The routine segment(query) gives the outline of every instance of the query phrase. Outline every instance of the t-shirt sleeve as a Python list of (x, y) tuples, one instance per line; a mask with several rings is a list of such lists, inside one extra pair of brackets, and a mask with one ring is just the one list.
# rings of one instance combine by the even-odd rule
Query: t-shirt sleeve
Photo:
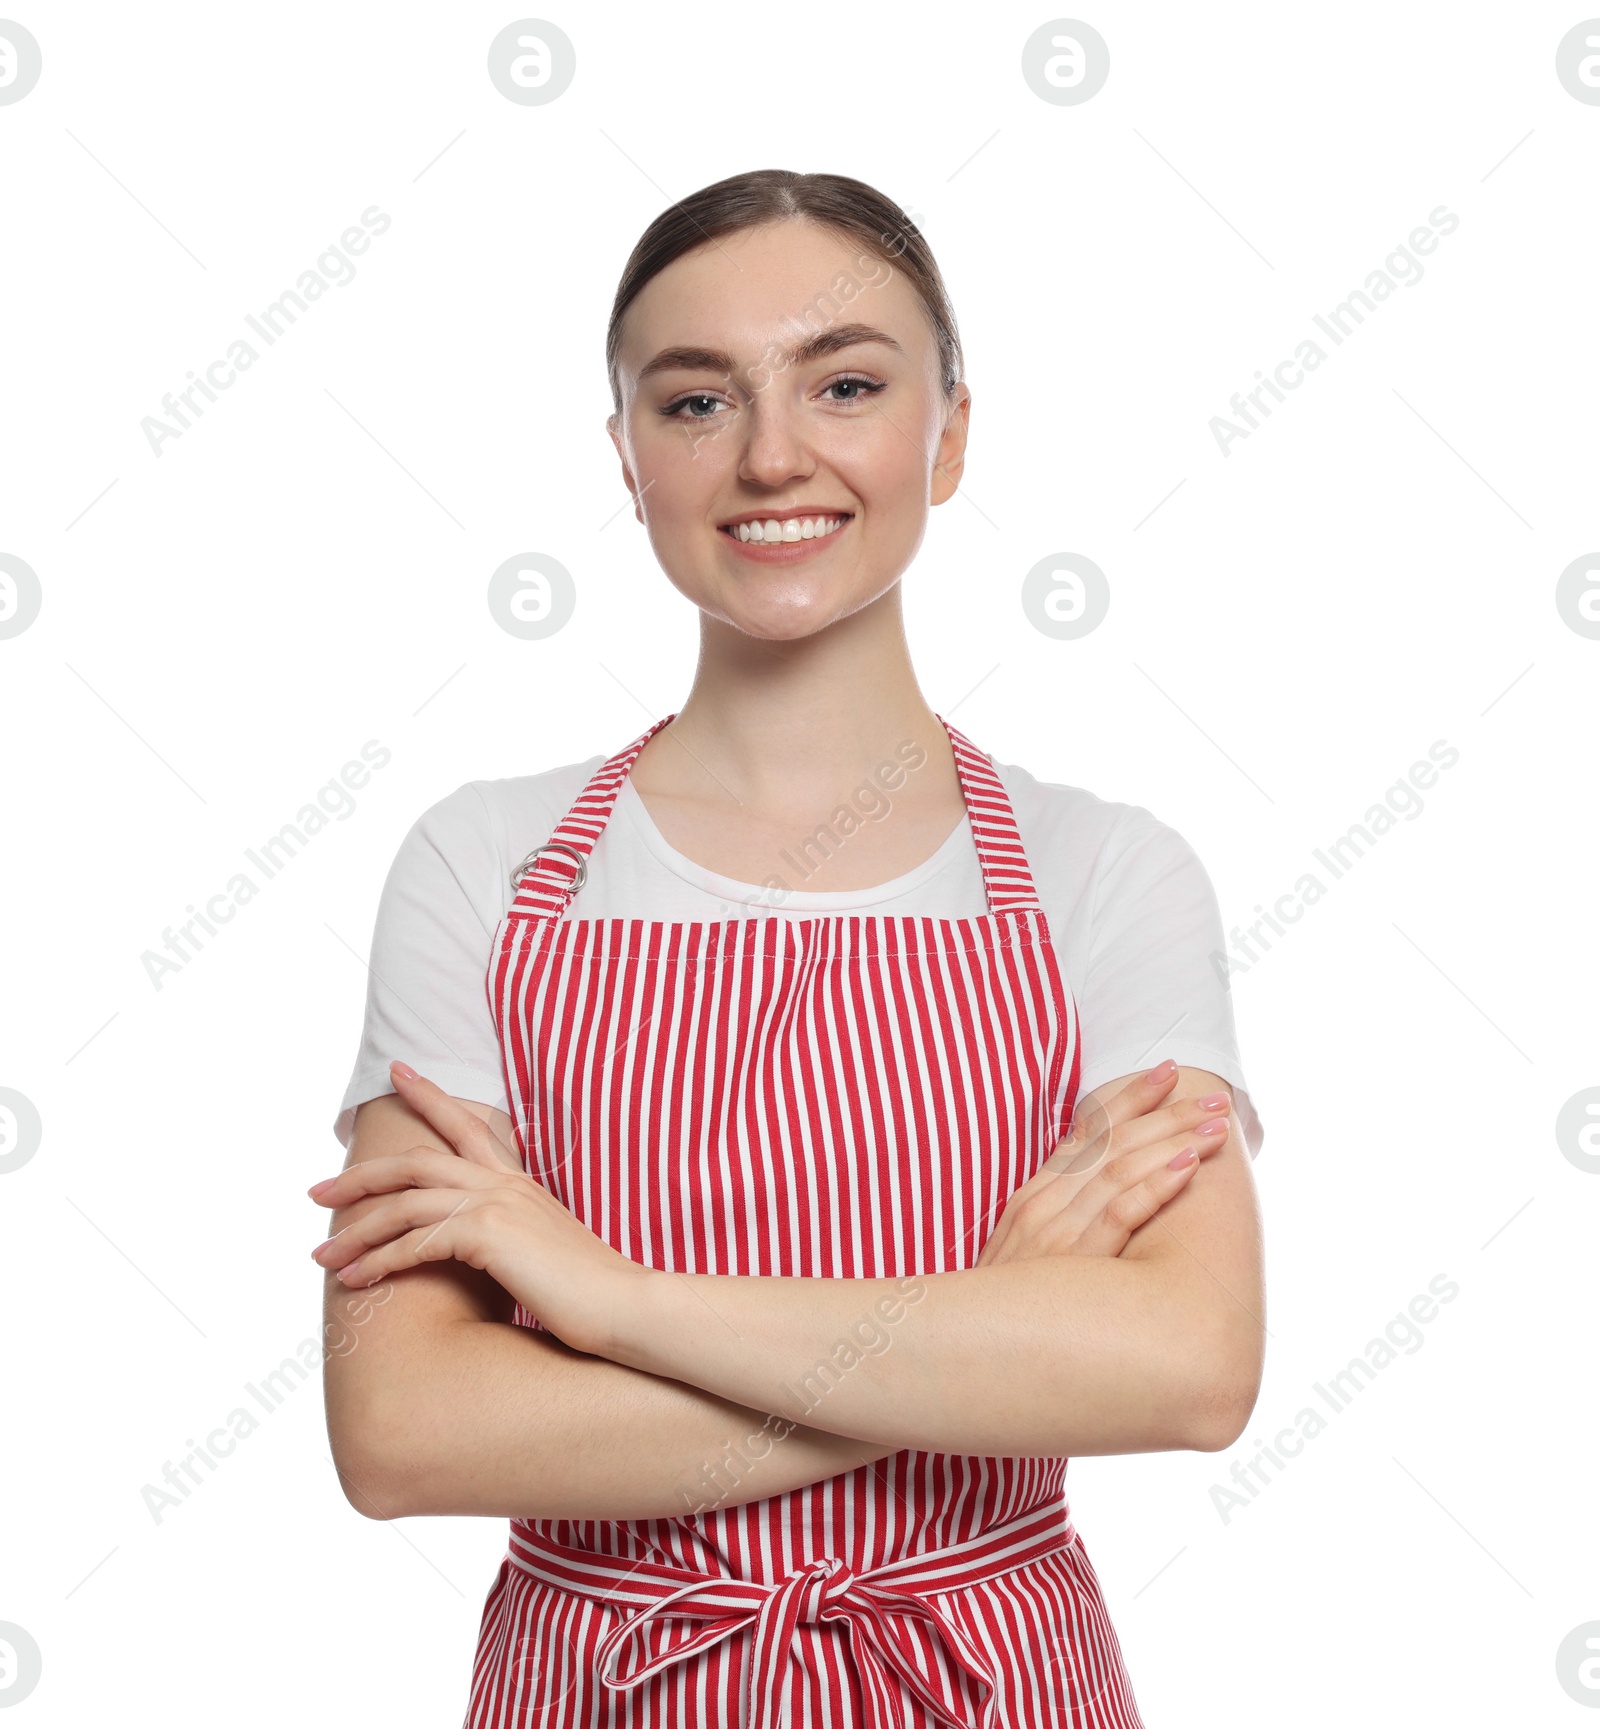
[(1238, 1048), (1221, 915), (1213, 885), (1198, 856), (1182, 835), (1141, 807), (1129, 805), (1108, 841), (1094, 878), (1089, 959), (1078, 1005), (1084, 1033), (1084, 1065), (1080, 1078), (1080, 1094), (1122, 1076), (1146, 1070), (1166, 1058), (1215, 1073), (1234, 1087), (1238, 1123), (1252, 1160), (1263, 1142), (1264, 1129), (1247, 1089)]
[(483, 797), (470, 781), (426, 810), (403, 838), (382, 888), (373, 934), (364, 1019), (356, 1059), (333, 1129), (342, 1145), (349, 1146), (357, 1104), (391, 1092), (389, 1062), (401, 1058), (450, 1094), (509, 1111), (501, 1056), (486, 989), (490, 952), (511, 886), (497, 887), (500, 860)]

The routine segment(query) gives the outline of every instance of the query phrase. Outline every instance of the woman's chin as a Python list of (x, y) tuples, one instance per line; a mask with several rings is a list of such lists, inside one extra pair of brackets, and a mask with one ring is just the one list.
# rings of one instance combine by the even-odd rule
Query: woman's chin
[(744, 604), (733, 604), (719, 607), (701, 606), (704, 613), (745, 636), (772, 642), (798, 641), (816, 635), (842, 616), (836, 607), (814, 605), (755, 607)]
[(864, 598), (835, 577), (827, 580), (795, 569), (753, 569), (730, 581), (725, 575), (673, 584), (705, 615), (747, 635), (774, 641), (791, 641), (813, 635), (864, 604)]

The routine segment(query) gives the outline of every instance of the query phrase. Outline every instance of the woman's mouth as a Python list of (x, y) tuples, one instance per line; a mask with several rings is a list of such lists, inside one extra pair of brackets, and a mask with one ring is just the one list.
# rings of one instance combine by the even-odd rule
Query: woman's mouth
[(743, 542), (755, 542), (759, 544), (792, 543), (801, 540), (820, 539), (835, 531), (849, 519), (848, 513), (799, 517), (756, 519), (723, 525), (723, 531), (731, 534)]
[(721, 525), (718, 532), (732, 541), (743, 556), (763, 562), (789, 563), (810, 556), (835, 539), (852, 518), (852, 513), (815, 513), (796, 516), (759, 518), (755, 517)]

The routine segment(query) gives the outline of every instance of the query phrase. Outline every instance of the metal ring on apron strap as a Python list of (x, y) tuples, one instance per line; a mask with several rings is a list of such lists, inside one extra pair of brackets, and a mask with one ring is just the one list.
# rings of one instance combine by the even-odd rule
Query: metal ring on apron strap
[(525, 858), (510, 878), (514, 889), (519, 885), (522, 876), (536, 855), (548, 850), (559, 850), (567, 853), (577, 860), (578, 870), (570, 889), (575, 892), (584, 885), (587, 875), (587, 857), (570, 844), (557, 841), (550, 841), (535, 847)]

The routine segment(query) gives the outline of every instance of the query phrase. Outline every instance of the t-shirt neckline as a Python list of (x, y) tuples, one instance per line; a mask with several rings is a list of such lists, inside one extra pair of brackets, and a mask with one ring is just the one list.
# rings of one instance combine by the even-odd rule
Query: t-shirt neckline
[(866, 907), (894, 899), (919, 887), (967, 852), (976, 860), (976, 846), (971, 833), (970, 812), (966, 812), (936, 851), (909, 871), (886, 882), (855, 889), (826, 891), (797, 889), (781, 891), (727, 877), (697, 863), (671, 846), (656, 824), (630, 777), (622, 778), (612, 815), (621, 811), (640, 840), (658, 861), (691, 885), (723, 900), (765, 907), (775, 911), (805, 910), (819, 912)]

